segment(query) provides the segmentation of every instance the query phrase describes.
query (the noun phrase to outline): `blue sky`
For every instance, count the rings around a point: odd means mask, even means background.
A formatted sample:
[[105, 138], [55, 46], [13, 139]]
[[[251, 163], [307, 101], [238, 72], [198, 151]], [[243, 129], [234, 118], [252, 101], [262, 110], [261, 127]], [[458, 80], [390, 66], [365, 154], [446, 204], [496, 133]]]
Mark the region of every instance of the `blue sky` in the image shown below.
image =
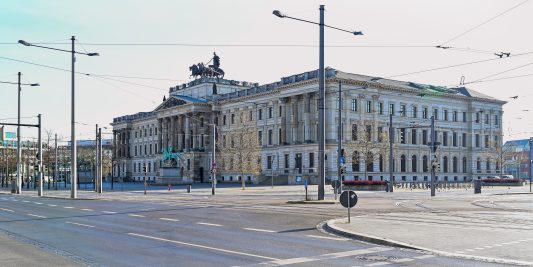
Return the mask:
[[[318, 20], [318, 4], [326, 4], [326, 23], [348, 29], [362, 30], [366, 35], [356, 37], [340, 32], [326, 30], [326, 45], [435, 46], [523, 1], [474, 0], [470, 1], [376, 0], [341, 1], [159, 1], [102, 1], [27, 1], [0, 1], [0, 56], [63, 68], [70, 69], [70, 54], [12, 44], [22, 39], [32, 42], [51, 42], [54, 47], [69, 49], [68, 39], [74, 34], [83, 46], [77, 44], [77, 50], [101, 53], [100, 57], [77, 56], [76, 69], [81, 72], [110, 75], [158, 78], [158, 80], [118, 78], [121, 82], [91, 78], [81, 75], [76, 77], [77, 99], [77, 118], [79, 138], [92, 138], [95, 122], [105, 126], [115, 117], [155, 108], [169, 87], [189, 81], [188, 66], [201, 61], [207, 62], [215, 50], [221, 58], [222, 67], [230, 79], [267, 83], [277, 81], [281, 77], [318, 68], [318, 51], [317, 47], [236, 47], [215, 45], [250, 44], [295, 44], [316, 45], [318, 41], [318, 28], [311, 25], [278, 18], [272, 15], [272, 10], [278, 9], [290, 15], [311, 20]], [[428, 47], [406, 48], [352, 48], [326, 48], [326, 65], [348, 72], [385, 77], [398, 74], [478, 60], [493, 58], [492, 54], [444, 50]], [[70, 73], [0, 59], [0, 81], [16, 81], [16, 72], [23, 72], [23, 82], [38, 82], [43, 86], [23, 88], [22, 116], [32, 116], [42, 112], [45, 127], [66, 137], [70, 134]], [[533, 23], [533, 3], [529, 2], [447, 44], [454, 47], [517, 53], [533, 51], [533, 36], [527, 32]], [[533, 110], [531, 87], [533, 76], [474, 84], [468, 87], [509, 102], [505, 107], [504, 124], [505, 139], [525, 138], [533, 134], [533, 121], [529, 112], [522, 110]], [[398, 77], [396, 79], [439, 85], [457, 84], [463, 75], [470, 81], [533, 62], [533, 56], [523, 56], [492, 62]], [[0, 119], [16, 117], [16, 87], [0, 83]], [[102, 46], [89, 43], [176, 43], [198, 44], [202, 46]], [[494, 78], [533, 73], [533, 64], [501, 75]], [[31, 129], [24, 129], [25, 136], [34, 135]], [[515, 95], [521, 96], [516, 100], [509, 99]]]

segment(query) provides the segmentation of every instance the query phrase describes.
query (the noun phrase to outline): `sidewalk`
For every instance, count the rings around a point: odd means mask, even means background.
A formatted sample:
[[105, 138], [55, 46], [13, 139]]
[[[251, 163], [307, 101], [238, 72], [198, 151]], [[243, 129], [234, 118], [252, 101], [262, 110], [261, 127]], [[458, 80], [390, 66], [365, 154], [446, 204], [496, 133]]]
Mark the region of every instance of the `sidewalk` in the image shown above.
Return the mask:
[[[354, 208], [352, 212], [351, 223], [347, 223], [347, 218], [329, 220], [325, 225], [326, 230], [344, 236], [373, 243], [403, 247], [428, 251], [438, 254], [508, 264], [513, 264], [533, 266], [533, 255], [530, 248], [533, 243], [533, 195], [482, 196], [477, 199], [469, 197], [458, 200], [444, 199], [423, 199], [397, 202], [398, 210], [390, 213], [374, 213], [360, 212]], [[492, 206], [476, 206], [476, 201], [494, 205]], [[522, 208], [513, 210], [513, 206]]]

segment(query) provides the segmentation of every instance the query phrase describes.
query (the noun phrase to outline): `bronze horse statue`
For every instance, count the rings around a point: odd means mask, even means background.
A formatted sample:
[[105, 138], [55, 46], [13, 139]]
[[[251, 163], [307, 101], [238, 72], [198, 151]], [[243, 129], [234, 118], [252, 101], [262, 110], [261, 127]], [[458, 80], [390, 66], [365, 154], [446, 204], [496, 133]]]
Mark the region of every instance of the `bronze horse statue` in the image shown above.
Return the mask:
[[202, 63], [198, 63], [193, 65], [189, 67], [191, 73], [190, 77], [196, 78], [197, 76], [204, 77], [209, 77], [224, 78], [224, 72], [222, 69], [214, 67], [213, 65], [208, 66], [210, 67], [205, 67]]

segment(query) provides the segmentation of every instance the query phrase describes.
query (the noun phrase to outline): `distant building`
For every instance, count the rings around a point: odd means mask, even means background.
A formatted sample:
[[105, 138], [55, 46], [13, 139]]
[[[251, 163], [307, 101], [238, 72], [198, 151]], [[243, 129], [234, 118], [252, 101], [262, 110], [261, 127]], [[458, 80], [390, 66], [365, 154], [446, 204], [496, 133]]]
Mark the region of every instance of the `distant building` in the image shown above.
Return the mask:
[[0, 126], [0, 147], [12, 148], [16, 148], [17, 146], [17, 136], [16, 132], [10, 132], [6, 130], [4, 126]]
[[[208, 182], [211, 178], [211, 155], [214, 138], [221, 152], [232, 145], [236, 130], [243, 125], [254, 128], [260, 146], [259, 173], [241, 173], [232, 169], [233, 159], [217, 158], [217, 179], [226, 182], [237, 182], [244, 179], [254, 183], [267, 183], [271, 176], [284, 183], [317, 182], [318, 152], [318, 70], [282, 77], [279, 81], [259, 86], [253, 83], [203, 77], [186, 84], [171, 87], [167, 99], [153, 110], [114, 118], [112, 123], [114, 136], [113, 157], [113, 176], [142, 181], [144, 174], [141, 167], [146, 163], [148, 179], [156, 181], [162, 177], [162, 149], [171, 146], [173, 151], [181, 155], [177, 174], [194, 182]], [[502, 146], [502, 107], [505, 102], [464, 87], [448, 88], [347, 73], [328, 68], [326, 72], [326, 179], [337, 178], [337, 156], [338, 126], [341, 125], [346, 167], [345, 179], [389, 180], [388, 138], [389, 114], [393, 116], [393, 128], [395, 129], [393, 171], [396, 181], [429, 181], [431, 161], [428, 145], [431, 141], [430, 118], [435, 115], [436, 127], [436, 140], [441, 143], [436, 155], [441, 169], [436, 174], [438, 181], [466, 181], [500, 174], [500, 159], [495, 151]], [[368, 151], [349, 145], [366, 139], [374, 147]], [[342, 86], [342, 121], [338, 117], [338, 86]], [[211, 124], [217, 125], [216, 139], [212, 133]]]
[[508, 141], [504, 144], [503, 148], [504, 154], [504, 168], [505, 174], [510, 174], [517, 178], [529, 178], [529, 174], [528, 170], [529, 166], [529, 154], [531, 153], [530, 148], [529, 139], [524, 139], [520, 140], [514, 140]]

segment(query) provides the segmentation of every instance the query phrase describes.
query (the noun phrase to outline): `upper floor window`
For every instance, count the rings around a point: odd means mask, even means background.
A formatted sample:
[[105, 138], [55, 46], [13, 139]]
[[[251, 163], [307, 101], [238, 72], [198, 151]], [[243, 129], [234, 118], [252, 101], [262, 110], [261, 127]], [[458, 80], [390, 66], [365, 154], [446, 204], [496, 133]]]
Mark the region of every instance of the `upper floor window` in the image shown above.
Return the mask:
[[413, 118], [417, 118], [418, 117], [417, 112], [418, 114], [417, 106], [413, 106], [412, 109], [412, 116]]
[[269, 118], [273, 118], [273, 107], [269, 107], [268, 110], [268, 114]]
[[401, 106], [400, 104], [400, 116], [405, 117], [406, 115], [406, 105], [402, 104]]
[[453, 111], [452, 120], [455, 122], [457, 122], [458, 118], [456, 117], [458, 116], [457, 111]]
[[259, 109], [258, 112], [258, 120], [262, 120], [262, 109]]
[[438, 108], [435, 108], [433, 111], [433, 115], [435, 120], [436, 120], [440, 119], [438, 117]]
[[371, 113], [372, 111], [372, 101], [366, 101], [366, 111], [367, 113]]
[[423, 119], [427, 119], [428, 117], [428, 108], [426, 107], [423, 108], [422, 117]]
[[381, 115], [385, 114], [382, 112], [384, 112], [383, 109], [383, 104], [384, 106], [383, 102], [379, 102], [378, 105], [378, 113]]
[[389, 106], [389, 114], [392, 114], [394, 117], [395, 113], [395, 107], [394, 103], [390, 103]]
[[352, 111], [356, 111], [358, 110], [357, 103], [357, 99], [352, 99], [351, 104], [351, 109]]
[[448, 110], [444, 110], [444, 120], [447, 121], [448, 121]]
[[497, 125], [499, 124], [499, 116], [498, 115], [494, 115], [494, 124]]

